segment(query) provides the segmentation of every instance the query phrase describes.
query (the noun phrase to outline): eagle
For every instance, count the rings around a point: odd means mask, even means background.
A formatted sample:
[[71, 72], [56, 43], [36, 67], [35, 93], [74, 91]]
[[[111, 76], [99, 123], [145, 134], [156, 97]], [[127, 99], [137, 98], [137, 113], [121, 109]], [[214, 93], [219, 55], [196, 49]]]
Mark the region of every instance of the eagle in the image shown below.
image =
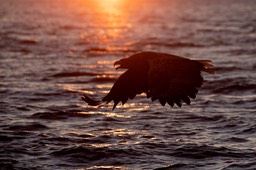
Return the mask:
[[137, 94], [145, 93], [147, 98], [149, 98], [153, 101], [158, 100], [163, 107], [167, 102], [172, 108], [175, 104], [181, 108], [183, 102], [190, 106], [191, 99], [195, 99], [199, 89], [202, 85], [204, 79], [201, 74], [202, 71], [212, 74], [214, 73], [214, 67], [212, 64], [211, 60], [194, 60], [171, 54], [148, 51], [136, 53], [129, 57], [121, 59], [113, 63], [116, 69], [127, 69], [116, 81], [107, 95], [100, 100], [95, 100], [84, 94], [82, 98], [88, 105], [97, 106], [103, 103], [108, 103], [112, 101], [114, 102], [112, 110], [114, 110], [119, 102], [125, 104], [130, 99], [134, 99]]

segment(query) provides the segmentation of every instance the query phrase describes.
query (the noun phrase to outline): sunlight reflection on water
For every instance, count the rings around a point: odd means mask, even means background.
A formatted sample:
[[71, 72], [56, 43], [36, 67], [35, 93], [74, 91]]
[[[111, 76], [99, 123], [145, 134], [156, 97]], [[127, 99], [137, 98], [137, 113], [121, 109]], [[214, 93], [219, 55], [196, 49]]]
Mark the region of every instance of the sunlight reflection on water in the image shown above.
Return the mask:
[[91, 111], [87, 112], [78, 112], [78, 114], [86, 114], [84, 115], [89, 114], [93, 114], [91, 115], [95, 114], [99, 115], [97, 114], [105, 115], [107, 117], [112, 117], [127, 118], [131, 118], [132, 116], [127, 115], [123, 115], [115, 113], [107, 112], [94, 111]]

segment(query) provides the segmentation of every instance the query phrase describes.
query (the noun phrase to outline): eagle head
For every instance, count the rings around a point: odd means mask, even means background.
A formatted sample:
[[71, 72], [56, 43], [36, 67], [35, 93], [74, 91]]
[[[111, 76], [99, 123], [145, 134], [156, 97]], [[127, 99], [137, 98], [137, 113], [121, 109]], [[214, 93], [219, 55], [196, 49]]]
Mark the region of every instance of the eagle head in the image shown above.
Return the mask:
[[130, 65], [129, 59], [128, 58], [124, 58], [119, 60], [115, 62], [114, 63], [114, 67], [117, 69], [115, 70], [120, 69], [128, 69]]
[[116, 69], [125, 69], [138, 68], [143, 67], [143, 65], [147, 64], [147, 58], [148, 58], [154, 53], [150, 52], [139, 52], [141, 53], [137, 53], [129, 57], [125, 58], [123, 58], [115, 62], [114, 65], [115, 66], [117, 65]]

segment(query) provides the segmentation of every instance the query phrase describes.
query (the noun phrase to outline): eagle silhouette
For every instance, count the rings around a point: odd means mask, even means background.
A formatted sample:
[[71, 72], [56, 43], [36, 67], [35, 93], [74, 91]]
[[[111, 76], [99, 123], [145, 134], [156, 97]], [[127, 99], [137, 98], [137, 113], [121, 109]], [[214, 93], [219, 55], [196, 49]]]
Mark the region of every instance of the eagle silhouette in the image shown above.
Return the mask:
[[171, 54], [155, 52], [146, 51], [144, 52], [140, 52], [130, 56], [130, 57], [121, 59], [115, 62], [116, 69], [127, 69], [116, 81], [108, 94], [101, 100], [95, 100], [84, 94], [82, 98], [88, 105], [95, 106], [105, 103], [114, 102], [113, 111], [119, 102], [125, 104], [128, 99], [133, 99], [137, 94], [146, 93], [147, 98], [151, 98], [152, 101], [158, 100], [163, 107], [167, 103], [173, 107], [175, 103], [177, 106], [181, 107], [183, 101], [190, 106], [190, 98], [195, 99], [199, 89], [203, 82], [203, 78], [201, 75], [201, 71], [203, 71], [212, 74], [214, 73], [214, 67], [211, 62], [211, 60], [194, 60]]

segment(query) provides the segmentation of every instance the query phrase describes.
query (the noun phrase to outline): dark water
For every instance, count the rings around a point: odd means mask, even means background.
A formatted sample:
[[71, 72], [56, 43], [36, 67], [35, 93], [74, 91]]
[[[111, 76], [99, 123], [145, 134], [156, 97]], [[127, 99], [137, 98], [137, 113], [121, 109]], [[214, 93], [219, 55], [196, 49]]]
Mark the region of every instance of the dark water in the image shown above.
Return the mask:
[[[179, 1], [163, 0], [112, 1], [102, 0], [95, 1], [77, 0], [0, 0], [0, 111], [0, 169], [74, 169], [78, 170], [91, 169], [194, 169], [223, 169], [227, 170], [240, 169], [256, 169], [256, 28], [256, 0], [215, 0], [183, 0]], [[97, 98], [103, 97], [110, 89], [115, 80], [122, 72], [116, 72], [113, 66], [113, 61], [143, 50], [150, 50], [177, 54], [196, 59], [212, 59], [217, 71], [214, 75], [204, 75], [206, 81], [196, 99], [192, 101], [191, 105], [180, 108], [163, 107], [156, 102], [151, 103], [144, 96], [140, 96], [111, 112], [111, 105], [98, 108], [88, 107], [79, 97], [85, 93]]]

